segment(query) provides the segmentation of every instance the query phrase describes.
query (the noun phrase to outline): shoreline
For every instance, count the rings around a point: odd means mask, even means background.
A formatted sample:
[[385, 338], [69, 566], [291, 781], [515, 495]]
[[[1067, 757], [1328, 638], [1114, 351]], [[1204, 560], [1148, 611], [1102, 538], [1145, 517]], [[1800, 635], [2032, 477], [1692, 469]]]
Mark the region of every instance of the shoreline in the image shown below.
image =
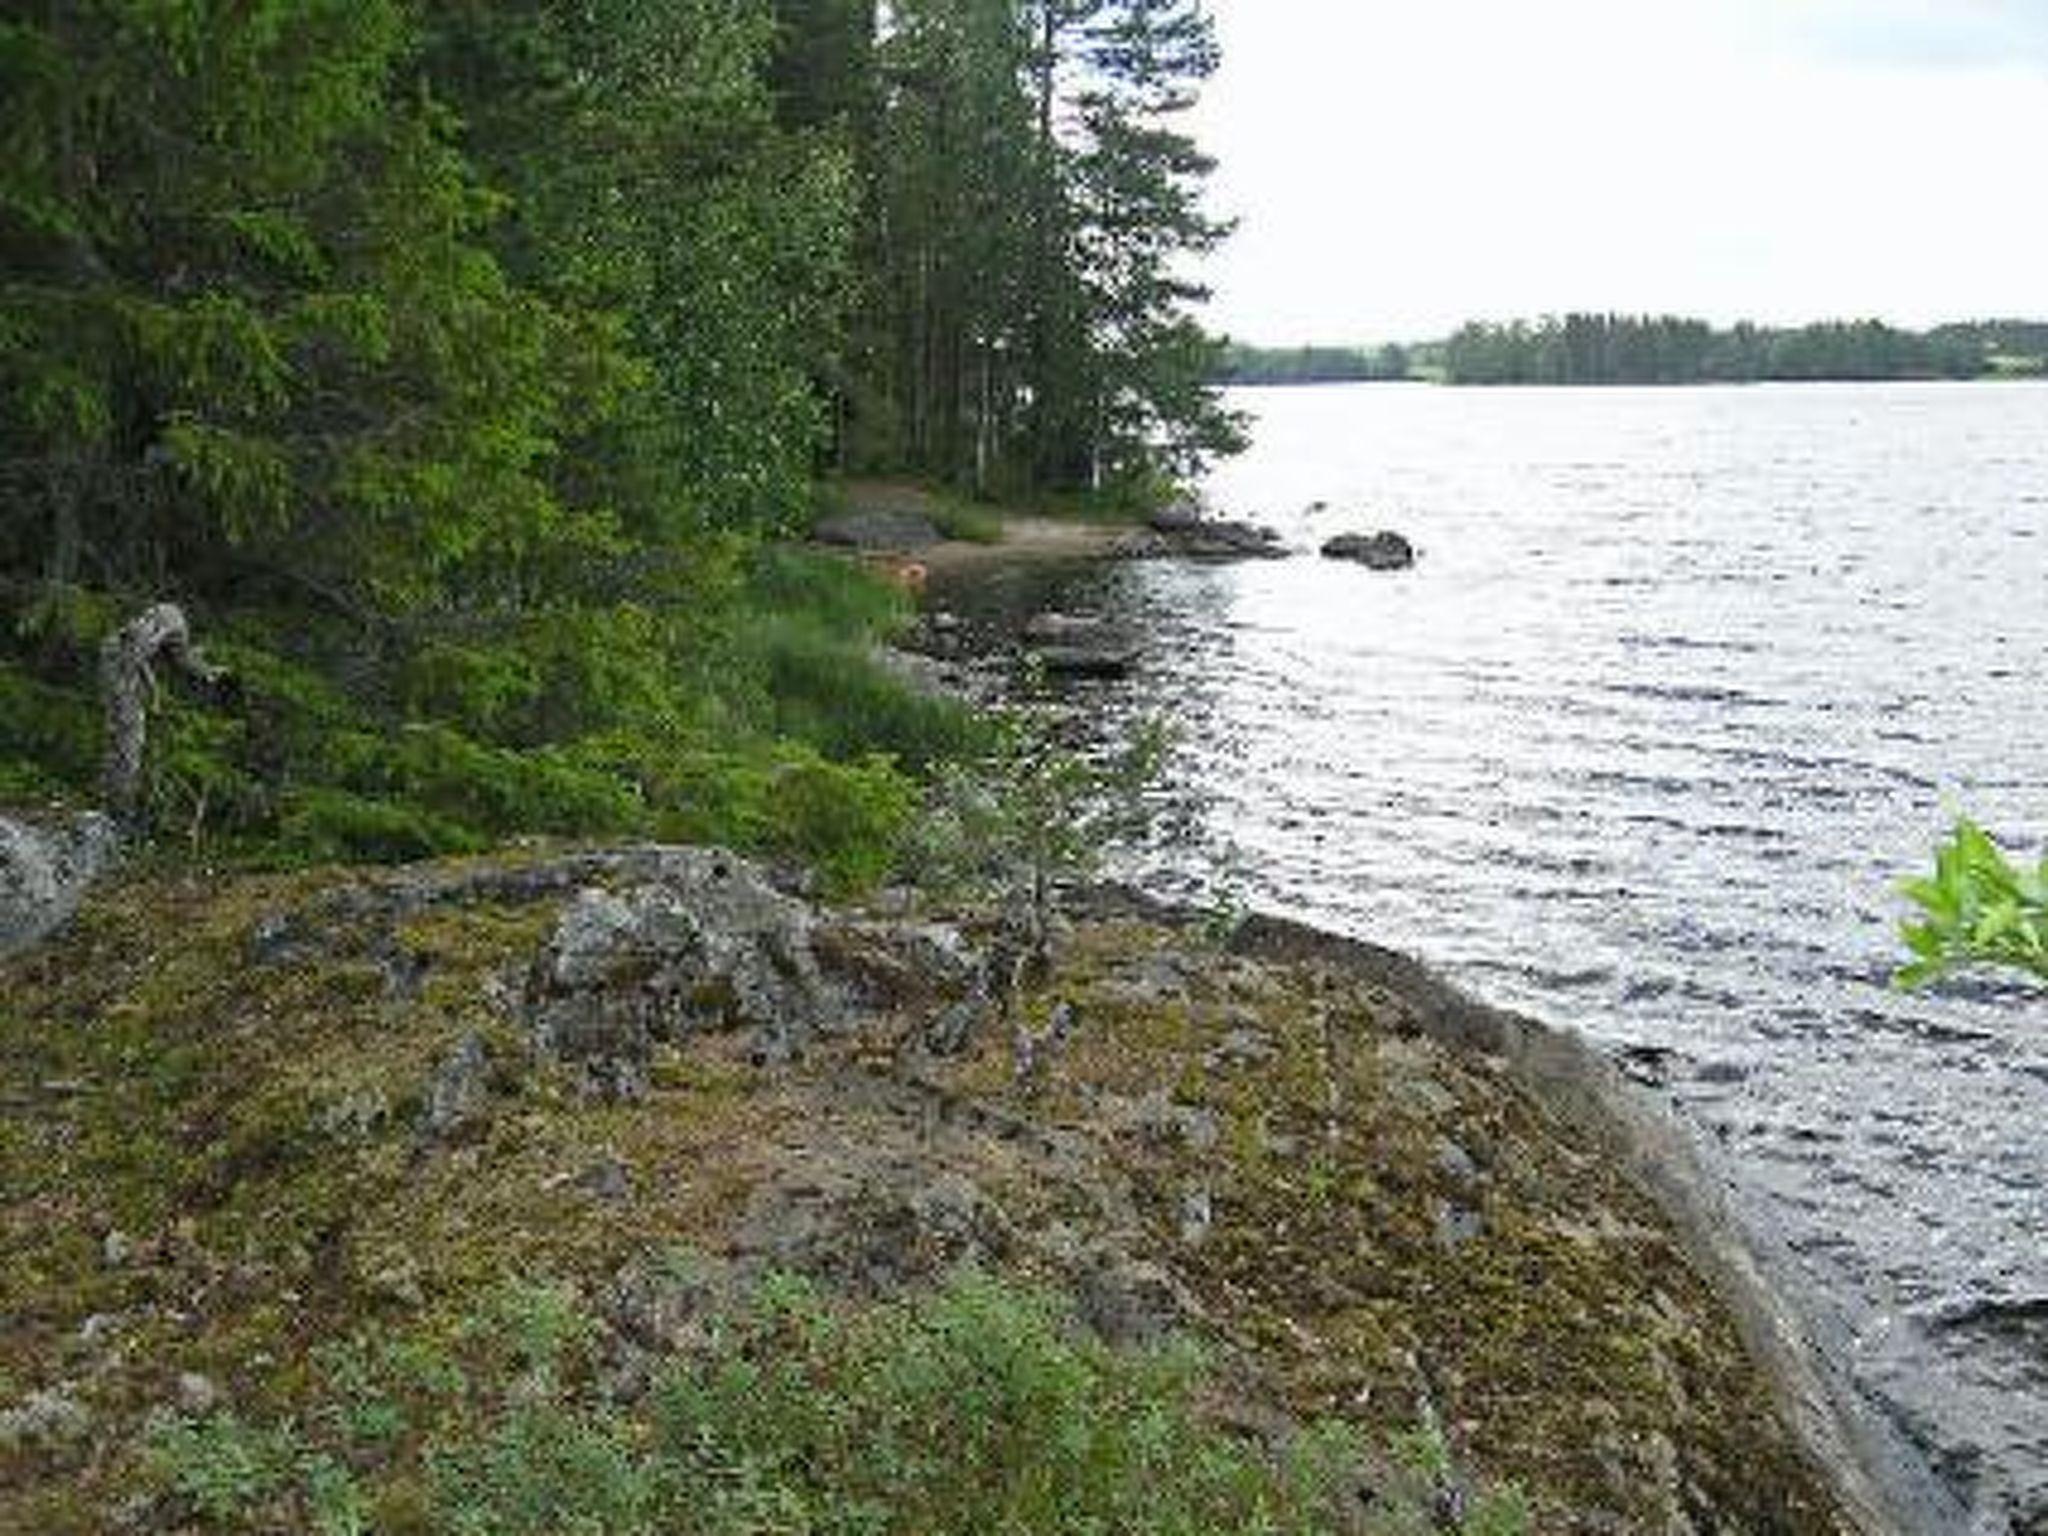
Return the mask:
[[1935, 1536], [1958, 1529], [1968, 1517], [1915, 1450], [1850, 1377], [1829, 1317], [1797, 1279], [1792, 1257], [1778, 1240], [1735, 1209], [1715, 1150], [1693, 1135], [1676, 1109], [1627, 1079], [1611, 1058], [1580, 1032], [1483, 1002], [1447, 980], [1417, 956], [1281, 917], [1253, 912], [1230, 943], [1232, 950], [1268, 957], [1327, 959], [1414, 1003], [1423, 1031], [1445, 1044], [1501, 1061], [1510, 1079], [1562, 1120], [1609, 1150], [1670, 1223], [1712, 1292], [1734, 1315], [1746, 1352], [1772, 1385], [1789, 1432], [1830, 1484], [1857, 1529], [1875, 1536]]
[[[1142, 524], [1133, 520], [1048, 513], [1011, 505], [962, 503], [914, 482], [890, 480], [849, 480], [833, 487], [842, 515], [855, 519], [875, 519], [879, 526], [871, 542], [825, 544], [860, 559], [890, 566], [917, 565], [929, 574], [947, 576], [1015, 561], [1100, 559], [1109, 557], [1117, 544]], [[992, 539], [960, 537], [946, 530], [970, 523], [996, 534]], [[908, 536], [920, 524], [938, 536], [932, 538]]]
[[[1762, 1214], [1740, 1208], [1730, 1161], [1686, 1122], [1677, 1106], [1632, 1083], [1592, 1039], [1577, 1031], [1479, 1001], [1415, 956], [1273, 915], [1251, 918], [1254, 945], [1332, 959], [1417, 1002], [1428, 1034], [1500, 1060], [1511, 1077], [1559, 1118], [1604, 1145], [1671, 1222], [1703, 1279], [1737, 1319], [1744, 1346], [1773, 1385], [1788, 1428], [1801, 1448], [1822, 1468], [1859, 1530], [1878, 1536], [1929, 1536], [1960, 1528], [1970, 1517], [1921, 1451], [1854, 1380], [1848, 1322], [1802, 1276], [1789, 1247]], [[1138, 916], [1166, 924], [1195, 920], [1183, 909], [1140, 892], [1128, 892]], [[1012, 550], [1002, 545], [968, 546], [979, 557], [931, 567], [951, 575], [990, 569]], [[1029, 542], [1015, 554], [1106, 554], [1084, 538]]]
[[910, 553], [933, 574], [952, 575], [1014, 560], [1087, 560], [1112, 558], [1117, 545], [1131, 533], [1135, 525], [1121, 522], [1057, 518], [1035, 513], [998, 512], [1002, 529], [1001, 539], [987, 543], [949, 538]]

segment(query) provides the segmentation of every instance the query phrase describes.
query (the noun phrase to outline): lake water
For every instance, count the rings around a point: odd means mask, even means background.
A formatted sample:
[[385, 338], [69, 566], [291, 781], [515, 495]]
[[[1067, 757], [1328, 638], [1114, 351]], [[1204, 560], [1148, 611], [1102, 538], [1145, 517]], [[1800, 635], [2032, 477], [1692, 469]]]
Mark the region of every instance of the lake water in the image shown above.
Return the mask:
[[[1253, 450], [1215, 473], [1207, 493], [1219, 511], [1272, 524], [1302, 554], [1286, 562], [1122, 567], [1075, 596], [1130, 615], [1149, 643], [1139, 675], [1094, 700], [1112, 713], [1160, 711], [1179, 728], [1169, 776], [1189, 845], [1150, 870], [1152, 883], [1189, 895], [1225, 860], [1244, 901], [1419, 953], [1480, 994], [1625, 1049], [1725, 1154], [1749, 1210], [1776, 1230], [1846, 1330], [1856, 1373], [1991, 1532], [2048, 1530], [2048, 1001], [2015, 987], [1973, 982], [1910, 1000], [1891, 991], [1901, 878], [1920, 870], [1958, 811], [2032, 852], [2048, 832], [2048, 386], [1977, 384], [1648, 390], [1468, 390], [1368, 385], [1238, 393], [1255, 420]], [[1381, 575], [1314, 556], [1328, 534], [1385, 527], [1405, 532], [1423, 552], [1414, 571]]]

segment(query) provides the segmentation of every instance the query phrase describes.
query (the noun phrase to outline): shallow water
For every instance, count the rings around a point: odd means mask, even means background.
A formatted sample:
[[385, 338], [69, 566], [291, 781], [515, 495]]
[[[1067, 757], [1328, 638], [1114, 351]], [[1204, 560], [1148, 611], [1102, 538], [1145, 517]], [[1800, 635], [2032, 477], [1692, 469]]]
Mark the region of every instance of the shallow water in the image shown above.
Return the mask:
[[[1208, 493], [1220, 511], [1276, 525], [1299, 557], [1220, 568], [1153, 563], [1088, 574], [1050, 600], [1127, 614], [1149, 641], [1138, 675], [1089, 696], [1109, 714], [1162, 713], [1179, 728], [1168, 777], [1186, 842], [1155, 855], [1147, 878], [1174, 894], [1212, 894], [1219, 861], [1242, 900], [1420, 953], [1485, 997], [1584, 1031], [1633, 1057], [1727, 1154], [1747, 1204], [1781, 1234], [1847, 1329], [1856, 1371], [1992, 1531], [2048, 1529], [2048, 1012], [2041, 994], [1978, 981], [1909, 1000], [1891, 991], [1901, 878], [1920, 870], [1956, 812], [1966, 810], [2015, 847], [2038, 850], [2048, 830], [2048, 386], [1977, 384], [1669, 390], [1459, 390], [1377, 385], [1240, 392], [1256, 421], [1253, 451], [1216, 473]], [[1397, 527], [1423, 550], [1415, 570], [1386, 576], [1314, 556], [1330, 533]]]

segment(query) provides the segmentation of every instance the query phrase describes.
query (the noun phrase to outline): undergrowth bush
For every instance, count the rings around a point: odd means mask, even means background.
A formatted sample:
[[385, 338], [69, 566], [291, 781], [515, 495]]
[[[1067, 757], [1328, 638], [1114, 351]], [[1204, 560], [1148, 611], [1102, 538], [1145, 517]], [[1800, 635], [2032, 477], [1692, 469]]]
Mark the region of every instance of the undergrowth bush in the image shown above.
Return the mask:
[[[262, 865], [404, 860], [484, 849], [515, 835], [662, 835], [787, 856], [814, 864], [832, 890], [861, 888], [885, 876], [916, 800], [913, 777], [972, 747], [980, 729], [964, 707], [914, 692], [874, 658], [874, 646], [908, 620], [903, 597], [855, 566], [813, 552], [708, 540], [701, 559], [662, 578], [663, 602], [569, 604], [511, 616], [449, 615], [432, 625], [380, 627], [253, 608], [191, 615], [201, 644], [234, 678], [226, 696], [198, 698], [166, 679], [152, 715], [145, 801], [149, 826], [166, 849]], [[76, 602], [17, 610], [0, 643], [0, 804], [92, 799], [101, 734], [95, 670], [99, 642], [128, 609], [103, 595], [81, 594]]]
[[294, 1422], [259, 1427], [227, 1413], [161, 1422], [150, 1447], [153, 1484], [175, 1513], [211, 1533], [286, 1528], [332, 1533], [395, 1529], [460, 1536], [812, 1533], [816, 1536], [977, 1536], [989, 1532], [1199, 1533], [1440, 1532], [1509, 1536], [1525, 1525], [1513, 1497], [1482, 1498], [1462, 1521], [1434, 1514], [1424, 1491], [1447, 1466], [1435, 1441], [1408, 1455], [1408, 1477], [1385, 1479], [1361, 1525], [1358, 1481], [1370, 1458], [1352, 1430], [1326, 1423], [1274, 1446], [1220, 1429], [1200, 1406], [1216, 1384], [1204, 1353], [1185, 1341], [1133, 1352], [1100, 1343], [1051, 1295], [968, 1274], [935, 1293], [850, 1311], [793, 1277], [770, 1277], [748, 1302], [713, 1320], [699, 1349], [669, 1361], [649, 1394], [627, 1408], [595, 1390], [597, 1331], [568, 1291], [529, 1282], [505, 1286], [438, 1343], [366, 1336], [316, 1352], [316, 1404]]

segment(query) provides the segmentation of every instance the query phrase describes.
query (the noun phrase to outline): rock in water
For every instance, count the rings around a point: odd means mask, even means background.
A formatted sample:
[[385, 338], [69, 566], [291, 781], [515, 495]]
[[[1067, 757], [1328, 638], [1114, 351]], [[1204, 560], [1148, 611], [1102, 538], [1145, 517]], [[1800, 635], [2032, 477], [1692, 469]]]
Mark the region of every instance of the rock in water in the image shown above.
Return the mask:
[[76, 910], [90, 886], [111, 864], [120, 842], [114, 822], [106, 816], [88, 812], [60, 830], [45, 829], [0, 816], [0, 957], [28, 948], [61, 926]]
[[1023, 626], [1021, 637], [1027, 644], [1040, 645], [1074, 644], [1094, 641], [1113, 632], [1101, 614], [1068, 614], [1048, 609], [1035, 615]]
[[1140, 659], [1140, 649], [1133, 644], [1091, 646], [1051, 645], [1037, 648], [1030, 653], [1048, 675], [1063, 677], [1115, 679], [1128, 676]]
[[1286, 558], [1288, 552], [1276, 530], [1240, 521], [1161, 519], [1155, 517], [1148, 526], [1119, 540], [1112, 552], [1115, 557], [1127, 559], [1179, 558], [1210, 561]]
[[1351, 533], [1335, 536], [1321, 545], [1321, 553], [1325, 558], [1349, 560], [1375, 570], [1405, 570], [1415, 563], [1416, 551], [1408, 539], [1399, 533], [1384, 530], [1368, 535]]

